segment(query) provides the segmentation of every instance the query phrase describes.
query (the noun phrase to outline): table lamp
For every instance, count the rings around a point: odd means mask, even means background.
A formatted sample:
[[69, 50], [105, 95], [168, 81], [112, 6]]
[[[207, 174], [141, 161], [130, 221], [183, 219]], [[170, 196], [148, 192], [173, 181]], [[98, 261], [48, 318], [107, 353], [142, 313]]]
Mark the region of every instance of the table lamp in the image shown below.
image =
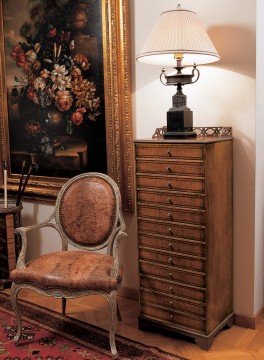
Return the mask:
[[[205, 29], [199, 20], [197, 14], [191, 11], [182, 9], [179, 4], [177, 9], [163, 12], [140, 52], [137, 56], [137, 61], [149, 64], [173, 67], [177, 72], [168, 76], [163, 68], [160, 78], [163, 85], [168, 86], [177, 86], [177, 92], [172, 98], [173, 107], [167, 113], [167, 129], [164, 134], [164, 138], [187, 138], [197, 136], [193, 130], [193, 113], [187, 106], [187, 97], [183, 94], [182, 89], [184, 85], [196, 83], [200, 75], [197, 65], [211, 63], [219, 60], [220, 57], [216, 50]], [[191, 73], [187, 74], [182, 73], [183, 68], [192, 67]]]

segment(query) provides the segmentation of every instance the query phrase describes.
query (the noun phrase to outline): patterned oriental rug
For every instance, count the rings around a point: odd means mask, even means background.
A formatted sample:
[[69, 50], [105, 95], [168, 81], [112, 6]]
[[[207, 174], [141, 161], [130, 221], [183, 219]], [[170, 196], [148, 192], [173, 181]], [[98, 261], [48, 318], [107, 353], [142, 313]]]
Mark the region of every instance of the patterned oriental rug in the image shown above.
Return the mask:
[[[7, 360], [96, 360], [108, 360], [112, 359], [109, 346], [108, 332], [104, 330], [38, 306], [25, 301], [20, 300], [20, 307], [23, 320], [23, 337], [18, 346], [12, 340], [16, 331], [16, 322], [14, 314], [11, 308], [10, 300], [8, 294], [0, 293], [0, 359]], [[164, 352], [157, 348], [149, 347], [145, 345], [117, 335], [116, 338], [116, 344], [119, 355], [117, 359], [130, 360], [184, 360], [183, 358]]]

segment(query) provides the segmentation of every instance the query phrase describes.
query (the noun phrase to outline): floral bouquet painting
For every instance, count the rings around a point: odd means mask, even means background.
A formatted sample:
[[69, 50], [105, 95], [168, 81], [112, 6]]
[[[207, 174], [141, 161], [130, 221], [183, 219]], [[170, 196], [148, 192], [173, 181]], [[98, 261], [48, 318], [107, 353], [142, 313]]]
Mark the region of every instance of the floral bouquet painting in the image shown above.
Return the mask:
[[89, 35], [89, 20], [91, 5], [87, 1], [57, 0], [24, 0], [15, 3], [24, 3], [29, 16], [20, 24], [18, 37], [20, 41], [12, 44], [11, 51], [8, 55], [16, 68], [15, 72], [9, 82], [13, 82], [9, 92], [10, 114], [19, 125], [20, 132], [29, 152], [37, 153], [40, 157], [54, 156], [59, 148], [60, 154], [67, 151], [67, 138], [83, 138], [81, 143], [85, 143], [84, 134], [88, 133], [92, 123], [102, 121], [102, 87], [96, 83], [99, 77], [100, 51], [95, 50], [98, 38]]

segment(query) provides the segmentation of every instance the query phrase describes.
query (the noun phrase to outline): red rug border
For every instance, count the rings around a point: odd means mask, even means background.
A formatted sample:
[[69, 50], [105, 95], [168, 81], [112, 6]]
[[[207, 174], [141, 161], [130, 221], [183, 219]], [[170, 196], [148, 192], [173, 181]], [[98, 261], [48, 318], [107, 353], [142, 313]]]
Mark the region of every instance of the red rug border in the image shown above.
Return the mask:
[[[90, 328], [95, 331], [102, 334], [107, 336], [108, 331], [95, 325], [87, 323], [82, 321], [60, 313], [51, 309], [41, 306], [26, 300], [19, 299], [19, 303], [35, 308], [38, 311], [45, 312], [43, 313], [47, 314], [51, 313], [54, 317], [63, 319], [69, 322], [72, 322], [83, 328]], [[150, 346], [135, 340], [133, 340], [118, 334], [116, 334], [116, 340], [119, 341], [121, 340], [123, 343], [133, 345], [147, 349], [153, 352], [153, 355], [168, 356], [167, 360], [189, 360], [187, 359], [169, 352], [167, 352], [157, 347]], [[69, 334], [61, 332], [60, 336], [61, 335], [66, 337], [71, 340], [76, 342], [83, 346], [88, 345], [79, 338], [73, 337]], [[97, 348], [92, 344], [88, 344], [94, 348], [102, 354], [110, 355], [110, 351], [105, 351], [102, 349]], [[53, 329], [47, 325], [41, 324], [44, 328], [51, 332], [55, 334], [61, 331]], [[21, 315], [22, 319], [26, 321], [32, 322], [38, 324], [40, 323], [29, 317]], [[0, 296], [3, 298], [10, 299], [10, 295], [0, 291]], [[1, 308], [5, 311], [14, 314], [12, 310]]]

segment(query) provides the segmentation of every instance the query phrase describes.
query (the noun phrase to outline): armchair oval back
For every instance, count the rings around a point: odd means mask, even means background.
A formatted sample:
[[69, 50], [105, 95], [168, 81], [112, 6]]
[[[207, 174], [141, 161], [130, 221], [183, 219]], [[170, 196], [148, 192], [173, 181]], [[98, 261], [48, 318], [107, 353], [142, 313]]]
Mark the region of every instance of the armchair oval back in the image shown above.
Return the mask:
[[62, 188], [57, 198], [56, 205], [55, 216], [57, 224], [62, 235], [69, 243], [80, 248], [85, 248], [91, 250], [99, 249], [107, 246], [108, 242], [113, 238], [119, 218], [121, 206], [120, 192], [115, 182], [108, 176], [104, 174], [91, 172], [79, 175], [68, 181]]

